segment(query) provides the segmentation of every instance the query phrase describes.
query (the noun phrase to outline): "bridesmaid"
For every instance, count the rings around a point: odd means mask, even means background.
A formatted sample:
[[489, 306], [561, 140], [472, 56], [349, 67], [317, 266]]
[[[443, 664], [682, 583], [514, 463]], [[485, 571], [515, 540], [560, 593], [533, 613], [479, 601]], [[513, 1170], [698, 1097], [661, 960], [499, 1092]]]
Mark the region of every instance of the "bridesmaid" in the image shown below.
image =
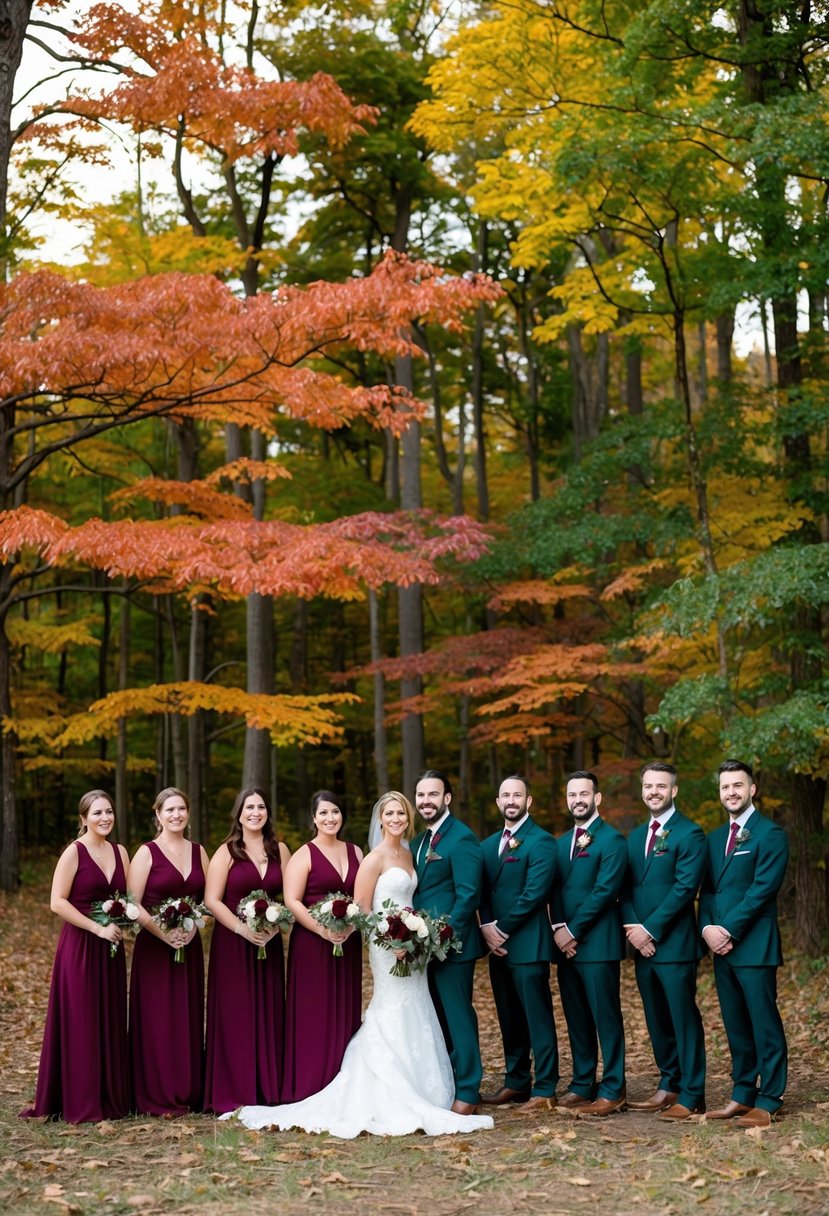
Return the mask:
[[[323, 789], [312, 796], [310, 819], [316, 834], [311, 842], [302, 846], [291, 859], [285, 874], [285, 902], [296, 918], [291, 932], [287, 982], [285, 1070], [281, 1102], [296, 1102], [324, 1088], [339, 1071], [346, 1046], [361, 1022], [361, 936], [357, 932], [333, 933], [316, 924], [306, 909], [334, 891], [353, 896], [356, 876], [363, 853], [353, 844], [339, 839], [347, 817], [338, 795]], [[334, 957], [332, 947], [335, 942], [344, 943], [343, 957]]]
[[[280, 1101], [283, 1048], [284, 998], [284, 958], [279, 928], [254, 933], [235, 914], [240, 901], [254, 889], [263, 889], [270, 898], [278, 898], [282, 891], [282, 872], [290, 857], [287, 847], [276, 839], [269, 805], [263, 790], [252, 788], [241, 790], [233, 806], [230, 832], [209, 863], [204, 901], [215, 919], [208, 980], [206, 1063], [204, 1111], [223, 1113], [248, 1104], [274, 1104]], [[268, 943], [266, 960], [257, 960], [257, 946]]]
[[104, 790], [92, 790], [83, 795], [78, 806], [81, 826], [78, 838], [61, 855], [53, 875], [50, 909], [64, 920], [56, 949], [34, 1107], [20, 1113], [24, 1116], [61, 1116], [69, 1123], [94, 1122], [124, 1117], [129, 1111], [126, 968], [124, 949], [120, 948], [112, 958], [110, 944], [121, 942], [122, 929], [115, 925], [102, 926], [88, 917], [92, 903], [126, 891], [127, 853], [123, 846], [112, 844], [108, 839], [116, 822], [112, 800]]
[[[142, 929], [133, 951], [129, 1004], [129, 1032], [134, 1104], [137, 1113], [156, 1115], [181, 1115], [201, 1109], [202, 1096], [204, 1003], [204, 955], [199, 929], [165, 931], [156, 924], [150, 913], [167, 898], [188, 896], [197, 903], [203, 902], [208, 858], [202, 846], [186, 839], [190, 803], [182, 791], [171, 787], [160, 791], [153, 805], [157, 834], [155, 840], [139, 846], [129, 870], [129, 889], [140, 906], [139, 923]], [[176, 965], [174, 958], [176, 947], [184, 947], [184, 962]]]

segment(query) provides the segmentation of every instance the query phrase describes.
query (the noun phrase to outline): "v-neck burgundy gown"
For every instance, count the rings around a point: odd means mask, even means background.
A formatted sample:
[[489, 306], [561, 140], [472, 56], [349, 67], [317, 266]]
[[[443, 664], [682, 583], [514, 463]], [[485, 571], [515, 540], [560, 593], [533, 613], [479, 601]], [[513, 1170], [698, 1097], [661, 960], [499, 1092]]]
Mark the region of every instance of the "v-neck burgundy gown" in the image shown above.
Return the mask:
[[[109, 941], [63, 921], [55, 955], [34, 1107], [21, 1113], [25, 1116], [59, 1116], [70, 1123], [95, 1122], [127, 1116], [130, 1104], [127, 1035], [127, 1001], [125, 951], [122, 943], [112, 958]], [[69, 902], [87, 916], [94, 901], [105, 900], [115, 892], [126, 893], [126, 878], [120, 852], [114, 845], [116, 867], [110, 881], [78, 839], [78, 867], [69, 895]]]
[[[216, 920], [211, 943], [208, 978], [206, 1056], [204, 1111], [220, 1114], [247, 1104], [275, 1104], [281, 1100], [284, 1018], [284, 957], [281, 933], [277, 933], [269, 940], [265, 961], [257, 958], [258, 948], [241, 935], [227, 929]], [[278, 859], [269, 858], [264, 880], [251, 860], [234, 861], [229, 870], [223, 902], [235, 915], [239, 902], [253, 890], [263, 889], [270, 898], [282, 899], [282, 870]]]
[[[343, 957], [335, 957], [329, 941], [295, 923], [291, 932], [288, 966], [286, 1010], [285, 1065], [281, 1102], [296, 1102], [323, 1089], [338, 1073], [349, 1041], [360, 1027], [361, 1011], [362, 942], [360, 933], [354, 932], [343, 945]], [[345, 880], [319, 848], [310, 842], [311, 862], [303, 903], [308, 908], [335, 891], [353, 895], [359, 863], [355, 847], [347, 842], [348, 867]]]
[[[133, 953], [129, 1001], [129, 1032], [134, 1108], [138, 1113], [154, 1115], [181, 1115], [201, 1109], [204, 1055], [204, 951], [200, 933], [184, 948], [184, 962], [174, 962], [174, 949], [145, 929], [138, 934]], [[191, 841], [190, 871], [186, 879], [155, 842], [146, 843], [153, 859], [141, 903], [151, 913], [167, 898], [188, 896], [199, 903], [203, 900], [205, 883], [200, 847]]]

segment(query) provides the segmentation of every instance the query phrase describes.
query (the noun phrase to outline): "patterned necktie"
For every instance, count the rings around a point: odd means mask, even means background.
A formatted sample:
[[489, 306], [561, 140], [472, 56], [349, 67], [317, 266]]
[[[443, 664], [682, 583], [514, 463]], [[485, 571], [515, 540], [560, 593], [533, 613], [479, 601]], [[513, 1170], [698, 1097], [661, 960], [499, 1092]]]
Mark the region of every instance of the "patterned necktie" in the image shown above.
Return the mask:
[[730, 827], [730, 833], [726, 848], [726, 856], [730, 855], [734, 850], [736, 846], [736, 837], [739, 831], [739, 825], [735, 820]]
[[661, 827], [660, 821], [654, 820], [650, 828], [651, 835], [648, 840], [646, 850], [646, 856], [650, 855], [653, 849], [657, 833], [658, 833]]
[[504, 829], [499, 849], [499, 856], [502, 856], [507, 847], [512, 835], [510, 829], [506, 828]]

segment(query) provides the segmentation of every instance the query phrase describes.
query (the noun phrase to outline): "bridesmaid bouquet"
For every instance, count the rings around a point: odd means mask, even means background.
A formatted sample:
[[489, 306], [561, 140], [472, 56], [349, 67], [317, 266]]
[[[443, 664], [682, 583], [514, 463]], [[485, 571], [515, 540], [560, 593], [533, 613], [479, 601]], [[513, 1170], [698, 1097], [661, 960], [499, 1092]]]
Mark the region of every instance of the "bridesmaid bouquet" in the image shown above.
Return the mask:
[[[286, 906], [270, 898], [263, 889], [257, 889], [241, 900], [237, 908], [237, 915], [253, 932], [261, 932], [274, 927], [286, 926], [292, 923], [294, 919], [293, 915]], [[263, 943], [257, 949], [257, 960], [266, 960], [266, 948]]]
[[[347, 894], [341, 892], [330, 893], [322, 900], [308, 908], [309, 915], [319, 924], [329, 931], [339, 933], [351, 927], [362, 932], [374, 926], [374, 918], [362, 912], [360, 906]], [[342, 943], [333, 943], [333, 957], [343, 957]]]
[[388, 900], [383, 902], [383, 911], [375, 929], [373, 941], [379, 947], [397, 952], [401, 950], [406, 952], [406, 958], [396, 960], [390, 971], [391, 976], [406, 977], [411, 976], [411, 968], [422, 972], [432, 958], [442, 961], [452, 952], [461, 950], [461, 945], [446, 917], [432, 917], [423, 912], [417, 912], [409, 907], [400, 908]]
[[[105, 926], [115, 924], [122, 928], [135, 929], [138, 921], [139, 911], [138, 907], [129, 893], [122, 897], [116, 890], [110, 897], [100, 901], [92, 901], [89, 916], [95, 923]], [[117, 953], [120, 942], [111, 942], [110, 947], [110, 957], [114, 958]]]
[[[206, 907], [188, 896], [174, 898], [169, 898], [161, 903], [152, 913], [154, 922], [165, 932], [182, 928], [187, 934], [195, 927], [202, 929], [205, 924], [205, 916], [209, 914]], [[184, 963], [184, 947], [176, 947], [173, 962]]]

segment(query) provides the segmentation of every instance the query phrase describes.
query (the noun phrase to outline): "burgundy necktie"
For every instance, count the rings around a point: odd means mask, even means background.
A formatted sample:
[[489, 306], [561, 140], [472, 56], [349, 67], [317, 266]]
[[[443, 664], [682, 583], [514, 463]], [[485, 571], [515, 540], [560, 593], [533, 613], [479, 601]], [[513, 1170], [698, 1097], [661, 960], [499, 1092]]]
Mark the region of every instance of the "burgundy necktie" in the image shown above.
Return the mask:
[[507, 847], [512, 834], [509, 828], [505, 828], [503, 832], [502, 839], [499, 848], [499, 856], [503, 855], [504, 852]]
[[726, 857], [734, 851], [736, 844], [736, 838], [739, 831], [739, 825], [735, 820], [730, 827], [730, 833], [726, 848]]
[[656, 836], [661, 827], [660, 821], [654, 820], [650, 828], [651, 834], [648, 840], [646, 851], [646, 856], [650, 855], [653, 849]]

